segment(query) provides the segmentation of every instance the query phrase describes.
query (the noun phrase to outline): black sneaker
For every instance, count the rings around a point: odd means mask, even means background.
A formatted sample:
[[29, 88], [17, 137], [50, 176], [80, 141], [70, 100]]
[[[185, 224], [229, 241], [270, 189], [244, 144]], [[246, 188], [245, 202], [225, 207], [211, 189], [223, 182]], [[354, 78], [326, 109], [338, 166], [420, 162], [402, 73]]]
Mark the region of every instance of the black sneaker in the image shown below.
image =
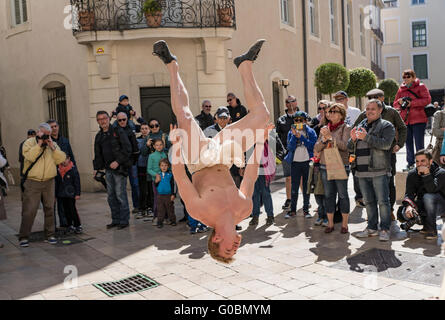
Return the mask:
[[242, 230], [242, 227], [240, 225], [236, 225], [236, 228], [235, 226], [236, 231], [238, 231]]
[[262, 39], [258, 39], [255, 44], [251, 46], [247, 52], [239, 56], [234, 59], [234, 64], [235, 64], [238, 69], [240, 65], [240, 64], [245, 61], [247, 60], [252, 61], [252, 62], [256, 60], [260, 51], [262, 47], [262, 46], [266, 40]]
[[437, 232], [433, 232], [429, 231], [431, 232], [426, 232], [424, 237], [425, 237], [426, 240], [436, 240], [438, 237]]
[[128, 227], [130, 225], [128, 224], [122, 224], [118, 225], [117, 229], [120, 230], [121, 230]]
[[274, 217], [267, 217], [266, 221], [266, 225], [272, 225], [274, 222]]
[[159, 228], [163, 228], [163, 223], [158, 223], [157, 226]]
[[249, 221], [249, 225], [258, 225], [259, 220], [258, 216], [253, 216], [250, 222]]
[[359, 199], [357, 200], [356, 201], [356, 207], [364, 208], [366, 207], [363, 201], [363, 199]]
[[155, 42], [153, 46], [153, 55], [157, 56], [166, 64], [170, 64], [173, 60], [177, 61], [177, 57], [171, 54], [167, 44], [164, 40], [160, 40], [160, 41]]
[[282, 207], [282, 209], [290, 209], [291, 203], [291, 199], [287, 199]]
[[75, 234], [79, 234], [83, 233], [83, 229], [82, 226], [77, 226], [79, 227], [75, 227], [74, 232]]
[[170, 226], [177, 226], [177, 223], [176, 222], [172, 222], [171, 221]]
[[119, 224], [112, 223], [105, 226], [107, 227], [105, 228], [110, 229], [116, 227], [120, 226], [119, 225]]

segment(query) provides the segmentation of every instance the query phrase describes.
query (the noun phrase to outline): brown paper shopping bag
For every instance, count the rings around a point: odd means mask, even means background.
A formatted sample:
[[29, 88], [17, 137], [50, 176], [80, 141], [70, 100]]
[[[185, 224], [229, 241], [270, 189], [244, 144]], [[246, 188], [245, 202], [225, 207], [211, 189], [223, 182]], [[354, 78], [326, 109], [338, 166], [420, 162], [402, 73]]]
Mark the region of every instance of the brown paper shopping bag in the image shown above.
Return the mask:
[[327, 176], [328, 180], [347, 180], [348, 178], [346, 172], [345, 167], [338, 149], [334, 141], [334, 145], [323, 150], [324, 154], [326, 163]]

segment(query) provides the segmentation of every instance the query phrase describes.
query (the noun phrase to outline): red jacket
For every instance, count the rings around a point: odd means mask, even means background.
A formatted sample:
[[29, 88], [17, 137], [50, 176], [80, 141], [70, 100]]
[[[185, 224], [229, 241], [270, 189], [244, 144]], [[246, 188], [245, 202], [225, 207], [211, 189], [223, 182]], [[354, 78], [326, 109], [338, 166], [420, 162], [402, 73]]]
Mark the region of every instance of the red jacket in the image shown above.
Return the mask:
[[[413, 85], [409, 88], [403, 83], [400, 87], [397, 93], [393, 104], [394, 108], [398, 110], [403, 120], [406, 118], [407, 109], [401, 111], [401, 107], [397, 100], [404, 97], [411, 97], [412, 99], [410, 107], [410, 112], [408, 118], [405, 122], [406, 125], [412, 125], [420, 123], [427, 123], [428, 120], [424, 111], [424, 107], [431, 103], [431, 97], [428, 89], [418, 78], [411, 84]], [[414, 92], [420, 98], [416, 98], [415, 95], [408, 91], [408, 89]]]

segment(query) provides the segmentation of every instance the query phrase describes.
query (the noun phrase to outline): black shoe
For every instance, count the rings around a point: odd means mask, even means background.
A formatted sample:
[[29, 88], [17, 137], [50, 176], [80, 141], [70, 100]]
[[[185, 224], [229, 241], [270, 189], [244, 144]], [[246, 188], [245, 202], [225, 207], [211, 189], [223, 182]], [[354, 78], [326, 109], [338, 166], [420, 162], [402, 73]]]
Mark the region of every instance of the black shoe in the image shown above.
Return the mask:
[[250, 222], [249, 221], [249, 225], [258, 225], [259, 220], [258, 216], [253, 216]]
[[367, 207], [366, 206], [364, 202], [363, 203], [363, 199], [358, 199], [360, 200], [356, 200], [356, 207], [363, 208]]
[[164, 40], [161, 40], [154, 43], [153, 48], [153, 55], [155, 55], [159, 57], [165, 64], [170, 64], [173, 60], [177, 61], [177, 57], [171, 54], [167, 44]]
[[236, 225], [236, 228], [235, 226], [236, 231], [238, 231], [242, 230], [242, 227], [240, 225]]
[[176, 222], [172, 222], [171, 221], [170, 226], [177, 226], [177, 223]]
[[438, 236], [437, 233], [438, 232], [431, 231], [427, 231], [424, 236], [426, 240], [436, 240]]
[[266, 40], [264, 39], [259, 39], [245, 54], [239, 56], [234, 59], [234, 63], [238, 69], [242, 62], [247, 60], [250, 61], [255, 61], [257, 58], [262, 46]]
[[121, 224], [119, 225], [118, 225], [117, 229], [120, 230], [128, 227], [130, 225], [128, 224]]
[[158, 223], [157, 226], [159, 228], [163, 228], [163, 224], [162, 223]]
[[290, 209], [291, 201], [291, 199], [287, 199], [282, 207], [282, 209]]
[[112, 223], [105, 226], [107, 227], [105, 228], [110, 229], [116, 227], [120, 226], [119, 225], [119, 224]]
[[178, 222], [184, 222], [188, 220], [186, 217], [181, 218], [183, 219], [178, 220]]
[[267, 217], [266, 221], [266, 225], [272, 225], [274, 222], [274, 217]]

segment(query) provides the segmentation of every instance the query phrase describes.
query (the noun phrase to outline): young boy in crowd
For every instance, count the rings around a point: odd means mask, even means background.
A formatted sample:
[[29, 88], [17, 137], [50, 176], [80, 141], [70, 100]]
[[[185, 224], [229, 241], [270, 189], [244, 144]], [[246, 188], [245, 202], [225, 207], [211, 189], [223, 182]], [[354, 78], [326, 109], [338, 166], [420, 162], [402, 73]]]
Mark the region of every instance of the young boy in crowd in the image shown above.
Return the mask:
[[169, 172], [170, 164], [169, 160], [166, 158], [162, 158], [159, 163], [160, 173], [156, 175], [155, 184], [157, 191], [156, 203], [158, 212], [157, 227], [162, 229], [165, 216], [167, 216], [170, 222], [169, 224], [172, 226], [176, 226], [176, 217], [174, 211], [174, 202], [176, 193], [175, 190], [175, 185], [173, 176], [171, 172]]
[[[159, 164], [162, 159], [167, 158], [167, 154], [164, 151], [164, 143], [162, 139], [155, 139], [153, 142], [153, 146], [155, 151], [149, 155], [148, 160], [147, 169], [147, 173], [152, 177], [153, 198], [155, 199], [153, 207], [153, 225], [157, 225], [157, 219], [158, 215], [157, 208], [157, 201], [156, 201], [158, 193], [155, 184], [156, 180], [156, 176], [160, 174], [161, 170]], [[148, 217], [143, 221], [149, 221]]]
[[67, 220], [68, 230], [78, 234], [82, 233], [82, 228], [79, 216], [76, 207], [76, 200], [80, 200], [80, 192], [81, 188], [80, 183], [80, 177], [77, 169], [68, 155], [65, 161], [58, 165], [58, 173], [55, 180], [56, 184], [56, 196], [61, 199], [65, 215]]
[[143, 123], [141, 126], [141, 136], [137, 138], [138, 146], [140, 151], [140, 155], [137, 164], [139, 188], [139, 205], [141, 212], [136, 215], [136, 219], [139, 219], [147, 217], [153, 217], [153, 194], [152, 181], [151, 176], [147, 175], [147, 170], [148, 158], [152, 151], [151, 147], [147, 146], [147, 142], [149, 135], [150, 131], [149, 127], [147, 123]]

